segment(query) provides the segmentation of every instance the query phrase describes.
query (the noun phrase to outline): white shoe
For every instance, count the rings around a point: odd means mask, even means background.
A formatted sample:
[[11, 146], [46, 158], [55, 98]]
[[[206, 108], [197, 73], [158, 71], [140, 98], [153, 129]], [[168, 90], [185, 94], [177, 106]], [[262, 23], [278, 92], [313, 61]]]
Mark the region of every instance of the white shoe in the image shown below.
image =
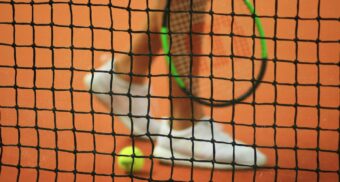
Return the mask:
[[133, 130], [132, 134], [136, 136], [141, 136], [145, 139], [149, 139], [148, 138], [147, 134], [158, 134], [160, 127], [160, 123], [152, 119], [148, 119], [147, 116], [150, 115], [149, 108], [149, 102], [147, 96], [149, 92], [148, 84], [140, 85], [142, 84], [131, 84], [128, 82], [119, 78], [114, 74], [110, 74], [111, 67], [112, 61], [108, 61], [106, 64], [96, 70], [93, 74], [91, 73], [87, 74], [84, 79], [84, 82], [87, 89], [109, 108], [111, 108], [113, 113], [131, 130]]
[[[162, 124], [160, 133], [165, 136], [159, 136], [157, 139], [157, 143], [153, 155], [158, 158], [162, 162], [172, 164], [189, 166], [210, 168], [214, 167], [216, 169], [234, 169], [232, 168], [239, 169], [251, 168], [255, 166], [263, 166], [266, 162], [266, 158], [264, 154], [252, 147], [246, 145], [239, 141], [235, 141], [235, 144], [232, 144], [233, 140], [229, 135], [223, 132], [221, 124], [205, 121], [199, 121], [194, 126], [187, 129], [178, 131], [174, 130], [170, 130], [169, 123]], [[195, 136], [191, 136], [193, 132]]]

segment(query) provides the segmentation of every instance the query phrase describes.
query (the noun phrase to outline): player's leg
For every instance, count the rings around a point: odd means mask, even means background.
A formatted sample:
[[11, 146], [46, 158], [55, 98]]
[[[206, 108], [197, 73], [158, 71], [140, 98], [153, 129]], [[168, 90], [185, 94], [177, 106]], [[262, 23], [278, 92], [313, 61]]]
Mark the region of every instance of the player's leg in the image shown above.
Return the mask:
[[178, 130], [182, 130], [193, 126], [194, 122], [204, 117], [203, 109], [201, 105], [191, 99], [181, 90], [176, 81], [175, 82], [173, 78], [171, 88], [172, 86], [172, 93], [171, 106], [171, 111], [172, 111], [171, 115], [174, 119], [172, 120], [173, 124], [172, 125], [173, 129]]
[[[234, 163], [236, 168], [244, 168], [251, 167], [254, 165], [260, 166], [265, 164], [266, 158], [262, 153], [248, 145], [248, 146], [239, 141], [235, 140], [225, 132], [222, 125], [217, 123], [209, 116], [205, 116], [203, 110], [203, 106], [194, 101], [181, 90], [175, 81], [172, 81], [171, 89], [172, 103], [171, 101], [172, 115], [171, 123], [161, 125], [160, 133], [165, 136], [158, 137], [157, 145], [154, 151], [155, 156], [163, 158], [163, 162], [202, 167], [213, 167], [223, 169], [233, 168], [232, 164]], [[192, 71], [191, 75], [198, 75], [198, 71], [200, 66], [198, 61], [199, 57], [194, 56], [191, 63]], [[207, 3], [210, 1], [204, 0], [193, 0], [192, 3]], [[201, 45], [196, 45], [196, 48], [190, 50], [197, 51], [201, 51]], [[172, 3], [183, 3], [182, 0], [173, 0]], [[182, 8], [191, 9], [189, 7], [180, 6]], [[170, 160], [174, 157], [177, 160]], [[197, 28], [195, 31], [200, 32]], [[194, 162], [190, 162], [193, 158]], [[185, 4], [190, 6], [190, 3]], [[183, 97], [181, 98], [174, 98], [176, 97]], [[212, 163], [214, 160], [214, 166]]]
[[[172, 41], [172, 46], [171, 53], [175, 56], [172, 56], [172, 61], [178, 64], [183, 63], [182, 65], [178, 65], [178, 67], [185, 67], [181, 69], [186, 70], [188, 75], [197, 76], [199, 71], [200, 63], [199, 59], [202, 57], [198, 56], [202, 51], [202, 44], [197, 44], [200, 40], [200, 36], [196, 34], [191, 34], [190, 41], [197, 43], [193, 44], [184, 41], [189, 47], [190, 52], [184, 48], [182, 49], [177, 47], [183, 47], [183, 43], [182, 41], [187, 39], [187, 33], [182, 33], [191, 31], [196, 32], [203, 32], [204, 26], [191, 26], [195, 21], [204, 19], [205, 15], [201, 13], [189, 13], [189, 11], [204, 11], [207, 9], [209, 1], [205, 0], [196, 0], [192, 1], [171, 0], [170, 9], [175, 12], [170, 13], [169, 20], [169, 29], [175, 33], [171, 35]], [[172, 122], [173, 129], [179, 130], [192, 127], [194, 121], [201, 119], [204, 115], [202, 106], [193, 101], [188, 95], [183, 92], [174, 79], [172, 79], [171, 90], [171, 113], [173, 118]], [[194, 82], [194, 78], [182, 77], [182, 78], [185, 83]], [[184, 22], [179, 26], [175, 23], [179, 21], [180, 18]], [[204, 20], [201, 24], [205, 24]], [[197, 3], [201, 3], [198, 6]]]
[[[152, 53], [158, 53], [161, 47], [160, 44], [159, 35], [153, 34], [138, 34], [132, 33], [132, 49], [131, 51], [134, 55], [115, 54], [115, 58], [107, 61], [104, 65], [99, 68], [93, 73], [86, 75], [84, 82], [88, 89], [92, 91], [97, 98], [107, 106], [128, 127], [134, 135], [142, 135], [145, 137], [147, 133], [156, 134], [159, 130], [160, 124], [156, 121], [147, 117], [150, 115], [149, 106], [149, 102], [147, 96], [150, 92], [146, 74], [147, 75], [149, 71], [150, 64], [152, 63], [152, 57], [148, 56]], [[159, 13], [149, 12], [149, 21], [145, 19], [145, 26], [144, 28], [145, 32], [149, 30], [153, 32], [160, 32], [161, 22]], [[153, 9], [163, 9], [165, 5], [165, 1], [161, 1], [148, 1], [151, 3], [150, 8]], [[129, 73], [141, 75], [142, 76], [131, 76]], [[143, 55], [135, 55], [137, 54], [145, 54]], [[133, 96], [128, 96], [130, 94]]]
[[[160, 10], [164, 9], [166, 1], [164, 0], [149, 0], [149, 8], [152, 10], [148, 12], [148, 17], [142, 20], [146, 22], [143, 29], [139, 29], [137, 30], [144, 33], [132, 33], [131, 47], [132, 49], [131, 51], [132, 55], [122, 54], [117, 54], [115, 61], [115, 67], [117, 72], [124, 73], [131, 73], [141, 75], [146, 75], [150, 72], [149, 68], [153, 58], [152, 55], [159, 53], [161, 48], [161, 43], [159, 34], [161, 27], [162, 21], [162, 17], [163, 13], [160, 11], [151, 11], [154, 10]], [[132, 83], [140, 84], [146, 82], [147, 78], [146, 76], [133, 76]], [[130, 81], [131, 77], [128, 75], [118, 75], [126, 81]], [[155, 33], [146, 34], [145, 32], [150, 32], [159, 32]]]
[[[141, 75], [147, 75], [149, 71], [150, 64], [152, 64], [152, 55], [160, 52], [161, 47], [159, 34], [155, 33], [146, 34], [146, 32], [160, 32], [162, 21], [162, 17], [163, 13], [160, 11], [165, 8], [166, 0], [148, 0], [148, 7], [150, 10], [147, 15], [141, 21], [145, 22], [143, 28], [138, 28], [138, 31], [144, 33], [131, 33], [131, 51], [132, 55], [122, 54], [117, 54], [115, 58], [115, 71], [122, 73], [131, 73]], [[132, 82], [137, 84], [141, 84], [147, 80], [147, 76], [133, 76]], [[118, 75], [126, 81], [130, 81], [131, 77], [128, 75]], [[134, 1], [130, 2], [133, 3]]]

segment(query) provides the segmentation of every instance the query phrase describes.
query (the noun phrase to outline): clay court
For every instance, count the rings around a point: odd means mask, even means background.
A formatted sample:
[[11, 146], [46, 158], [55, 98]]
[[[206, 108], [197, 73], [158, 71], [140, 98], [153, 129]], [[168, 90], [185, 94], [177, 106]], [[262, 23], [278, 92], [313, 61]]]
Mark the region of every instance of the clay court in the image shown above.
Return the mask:
[[[207, 112], [214, 120], [225, 124], [225, 130], [234, 134], [236, 138], [256, 147], [267, 155], [268, 161], [265, 166], [249, 170], [221, 170], [194, 168], [160, 164], [158, 160], [152, 157], [152, 149], [156, 143], [149, 140], [133, 140], [128, 129], [102, 104], [83, 86], [83, 76], [94, 68], [98, 68], [106, 60], [111, 58], [114, 50], [120, 53], [128, 52], [130, 35], [126, 31], [129, 27], [129, 16], [134, 30], [140, 30], [146, 18], [146, 0], [118, 1], [98, 0], [92, 0], [90, 6], [87, 1], [77, 0], [70, 3], [65, 0], [50, 1], [40, 0], [31, 3], [25, 0], [12, 1], [0, 0], [0, 105], [1, 119], [0, 181], [196, 181], [339, 181], [339, 108], [340, 104], [339, 83], [339, 42], [340, 38], [339, 23], [339, 0], [256, 0], [257, 15], [261, 17], [265, 29], [268, 47], [268, 65], [263, 82], [253, 95], [240, 104], [224, 108], [207, 108]], [[169, 117], [170, 113], [168, 68], [164, 60], [164, 56], [155, 56], [151, 74], [152, 97], [150, 97], [152, 117]], [[146, 162], [142, 171], [131, 175], [126, 173], [117, 166], [116, 156], [123, 147], [134, 144], [143, 150]], [[223, 0], [215, 0], [214, 12], [231, 13], [230, 4]], [[239, 75], [248, 75], [250, 67], [239, 68]], [[241, 3], [236, 3], [237, 10], [242, 13], [247, 12]], [[130, 12], [126, 9], [130, 6]]]

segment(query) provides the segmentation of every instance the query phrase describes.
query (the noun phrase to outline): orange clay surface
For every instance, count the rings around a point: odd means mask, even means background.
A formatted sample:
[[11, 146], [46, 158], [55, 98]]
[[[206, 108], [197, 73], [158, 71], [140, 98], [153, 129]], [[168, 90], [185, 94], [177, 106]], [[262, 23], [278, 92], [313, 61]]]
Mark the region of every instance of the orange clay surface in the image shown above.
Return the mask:
[[[14, 12], [10, 3], [0, 3], [0, 65], [1, 157], [1, 165], [0, 181], [34, 181], [38, 180], [43, 181], [111, 181], [113, 176], [114, 181], [131, 181], [130, 177], [117, 167], [116, 157], [111, 154], [116, 154], [125, 146], [134, 144], [143, 150], [145, 155], [149, 156], [155, 143], [137, 140], [133, 141], [130, 137], [118, 135], [130, 133], [119, 120], [110, 116], [107, 108], [85, 91], [82, 82], [83, 77], [93, 66], [97, 67], [112, 56], [110, 50], [129, 51], [129, 34], [125, 32], [96, 29], [92, 32], [90, 28], [74, 28], [72, 33], [68, 25], [72, 22], [68, 4], [53, 3], [53, 23], [66, 27], [54, 27], [52, 32], [50, 26], [35, 26], [34, 42], [38, 48], [32, 49], [33, 38], [32, 34], [33, 30], [31, 24], [18, 24], [22, 22], [31, 22], [32, 17], [37, 24], [50, 24], [52, 10], [49, 4], [34, 5], [34, 11], [28, 4], [15, 4]], [[268, 67], [264, 80], [270, 82], [287, 83], [287, 85], [262, 84], [256, 93], [255, 100], [258, 104], [254, 107], [246, 104], [240, 104], [233, 107], [214, 109], [212, 114], [215, 120], [225, 122], [225, 129], [247, 144], [254, 144], [268, 156], [268, 163], [265, 167], [254, 170], [229, 171], [162, 165], [156, 159], [146, 158], [146, 164], [142, 171], [133, 175], [140, 178], [156, 180], [207, 181], [251, 181], [255, 179], [259, 181], [318, 181], [338, 181], [339, 162], [339, 109], [339, 66], [333, 63], [339, 63], [339, 43], [316, 43], [307, 41], [293, 42], [288, 40], [297, 37], [304, 40], [316, 40], [318, 36], [318, 27], [320, 27], [319, 40], [340, 40], [339, 21], [322, 20], [319, 25], [316, 20], [299, 20], [297, 32], [295, 19], [284, 19], [262, 18], [267, 38], [275, 35], [283, 40], [267, 40], [269, 57]], [[72, 5], [72, 20], [74, 25], [101, 27], [107, 28], [111, 26], [109, 7], [92, 6], [90, 10], [88, 6]], [[120, 7], [127, 7], [128, 0], [117, 1], [113, 0], [112, 15], [114, 29], [128, 29], [128, 12]], [[339, 18], [339, 0], [321, 0], [320, 9], [320, 16], [326, 18]], [[296, 0], [278, 0], [278, 17], [295, 17], [297, 11]], [[317, 0], [300, 0], [299, 16], [303, 18], [315, 18], [317, 14]], [[151, 109], [153, 116], [162, 117], [169, 115], [169, 99], [151, 99]], [[168, 77], [152, 77], [152, 85], [153, 95], [168, 96]], [[263, 16], [275, 16], [275, 0], [256, 0], [257, 14]], [[131, 12], [132, 29], [139, 30], [146, 18], [146, 12]], [[152, 74], [163, 74], [167, 73], [164, 57], [155, 57]], [[215, 0], [216, 11], [230, 12], [230, 1]], [[133, 0], [131, 7], [145, 9], [145, 1]], [[14, 13], [17, 25], [5, 24], [1, 22], [12, 22]], [[245, 12], [242, 3], [237, 3], [236, 7]], [[107, 0], [96, 0], [91, 3], [108, 3]], [[18, 45], [15, 50], [9, 44], [15, 43]], [[76, 0], [72, 2], [86, 4], [85, 1]], [[256, 123], [257, 127], [241, 125]], [[63, 48], [48, 49], [52, 45]], [[331, 85], [315, 87], [319, 79], [320, 85]], [[331, 63], [316, 65], [317, 59], [322, 63]], [[245, 102], [252, 102], [254, 98], [249, 98]], [[90, 51], [91, 46], [99, 50]], [[294, 60], [299, 60], [298, 64], [293, 64]], [[14, 64], [21, 68], [13, 69]], [[294, 108], [293, 104], [303, 105]], [[90, 23], [90, 11], [93, 17]], [[235, 121], [234, 128], [230, 121]], [[273, 62], [274, 57], [280, 61]], [[299, 86], [290, 85], [297, 82]], [[16, 82], [18, 89], [13, 87]], [[73, 43], [74, 49], [69, 48]], [[76, 68], [71, 72], [70, 67]], [[33, 2], [47, 2], [41, 0]], [[320, 173], [315, 172], [318, 167]], [[14, 2], [27, 2], [22, 0]], [[318, 104], [322, 107], [317, 109]]]

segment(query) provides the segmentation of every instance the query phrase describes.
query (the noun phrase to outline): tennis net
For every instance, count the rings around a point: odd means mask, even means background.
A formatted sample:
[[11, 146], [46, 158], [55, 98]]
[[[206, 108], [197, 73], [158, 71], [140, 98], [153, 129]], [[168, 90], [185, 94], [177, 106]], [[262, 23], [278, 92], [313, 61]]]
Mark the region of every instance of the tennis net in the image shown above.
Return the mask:
[[[268, 48], [267, 68], [260, 85], [248, 98], [241, 102], [224, 108], [216, 108], [205, 106], [205, 112], [212, 117], [209, 121], [223, 124], [225, 130], [248, 145], [263, 151], [268, 159], [267, 165], [260, 167], [253, 167], [247, 171], [206, 169], [173, 165], [161, 165], [152, 153], [157, 142], [150, 139], [151, 135], [147, 134], [150, 140], [141, 141], [121, 124], [115, 114], [98, 101], [93, 92], [84, 88], [83, 79], [85, 74], [93, 72], [106, 61], [117, 56], [126, 56], [132, 58], [147, 56], [153, 62], [147, 74], [121, 73], [128, 76], [149, 79], [151, 83], [147, 97], [151, 106], [145, 118], [176, 120], [171, 111], [171, 99], [176, 99], [171, 93], [169, 81], [171, 75], [165, 61], [167, 55], [161, 52], [153, 52], [151, 37], [161, 36], [162, 32], [151, 30], [150, 15], [155, 14], [161, 18], [165, 10], [154, 8], [155, 0], [125, 0], [121, 1], [107, 0], [75, 1], [61, 0], [50, 1], [44, 0], [0, 0], [0, 110], [1, 114], [0, 127], [0, 181], [110, 181], [114, 180], [149, 181], [239, 181], [243, 180], [256, 181], [316, 181], [339, 181], [339, 123], [340, 95], [339, 66], [340, 38], [339, 27], [340, 15], [338, 9], [340, 3], [336, 0], [252, 0], [257, 17], [261, 19], [265, 34], [264, 38]], [[235, 20], [242, 19], [251, 25], [240, 35], [234, 32], [224, 33], [227, 38], [231, 39], [239, 37], [251, 40], [252, 44], [250, 50], [245, 50], [251, 61], [244, 65], [235, 66], [234, 74], [242, 81], [252, 82], [254, 78], [253, 73], [261, 59], [258, 45], [260, 38], [253, 23], [256, 16], [249, 13], [243, 1], [227, 0], [208, 0], [211, 5], [209, 10], [197, 12], [193, 9], [186, 13], [229, 18], [231, 23]], [[129, 174], [124, 172], [117, 165], [117, 157], [121, 148], [127, 145], [139, 146], [144, 152], [145, 165], [142, 172]], [[135, 36], [144, 36], [149, 43], [149, 53], [141, 54], [131, 51]], [[231, 51], [231, 55], [217, 56], [233, 59], [237, 51]], [[205, 60], [214, 60], [214, 53], [207, 53]], [[214, 36], [213, 30], [206, 35]], [[237, 78], [229, 81], [237, 82]], [[184, 13], [174, 11], [170, 13]]]

